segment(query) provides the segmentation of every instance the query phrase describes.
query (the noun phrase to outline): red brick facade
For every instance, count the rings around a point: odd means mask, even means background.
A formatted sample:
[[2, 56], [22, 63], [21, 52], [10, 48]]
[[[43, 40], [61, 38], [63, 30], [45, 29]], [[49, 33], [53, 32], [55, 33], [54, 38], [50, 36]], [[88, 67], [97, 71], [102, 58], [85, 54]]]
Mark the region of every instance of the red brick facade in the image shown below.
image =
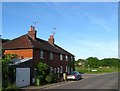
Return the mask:
[[17, 54], [18, 58], [28, 58], [33, 57], [33, 49], [20, 49], [16, 50], [5, 50], [4, 54], [6, 55], [7, 54]]

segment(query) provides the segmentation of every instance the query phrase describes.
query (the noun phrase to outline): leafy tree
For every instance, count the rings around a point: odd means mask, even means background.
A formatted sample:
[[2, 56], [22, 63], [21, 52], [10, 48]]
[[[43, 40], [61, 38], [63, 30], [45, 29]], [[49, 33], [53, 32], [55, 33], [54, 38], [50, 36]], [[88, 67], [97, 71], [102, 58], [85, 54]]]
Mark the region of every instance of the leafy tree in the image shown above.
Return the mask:
[[2, 39], [2, 43], [4, 43], [10, 41], [10, 39]]
[[90, 57], [86, 59], [87, 65], [91, 66], [89, 67], [92, 68], [97, 68], [99, 66], [98, 63], [98, 58], [96, 57]]
[[48, 65], [45, 63], [41, 61], [41, 63], [40, 61], [38, 65], [37, 66], [39, 75], [42, 75], [40, 74], [44, 75], [48, 68]]
[[48, 73], [49, 75], [48, 69], [48, 65], [42, 61], [40, 61], [36, 68], [37, 68], [37, 77], [35, 78], [39, 79], [41, 84], [45, 83], [46, 82], [45, 78]]
[[[6, 87], [11, 83], [11, 78], [13, 77], [14, 77], [15, 73], [13, 68], [12, 68], [7, 64], [12, 63], [13, 63], [12, 58], [17, 57], [15, 54], [7, 54], [7, 56], [6, 54], [2, 60], [2, 75], [3, 83], [3, 87], [7, 88]], [[11, 76], [12, 76], [12, 77], [11, 77]]]
[[79, 66], [79, 62], [80, 63], [83, 65], [87, 64], [85, 63], [87, 62], [83, 59], [77, 59], [79, 60], [75, 61], [76, 66]]

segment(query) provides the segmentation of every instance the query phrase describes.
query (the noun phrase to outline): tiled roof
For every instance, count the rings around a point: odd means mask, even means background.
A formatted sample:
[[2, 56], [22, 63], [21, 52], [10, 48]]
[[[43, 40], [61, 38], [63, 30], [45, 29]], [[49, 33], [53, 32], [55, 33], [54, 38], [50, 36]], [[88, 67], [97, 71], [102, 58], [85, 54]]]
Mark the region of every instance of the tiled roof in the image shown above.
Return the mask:
[[5, 49], [18, 49], [23, 48], [21, 49], [26, 48], [32, 48], [32, 45], [30, 41], [29, 42], [29, 37], [26, 35], [21, 36], [19, 37], [4, 43], [3, 42], [2, 48]]
[[3, 45], [3, 49], [20, 49], [33, 48], [45, 50], [57, 53], [67, 54], [68, 55], [73, 55], [57, 45], [56, 44], [52, 45], [47, 41], [43, 40], [39, 38], [36, 38], [35, 40], [31, 38], [28, 34], [26, 34], [24, 35], [19, 37], [7, 42], [3, 43], [2, 47]]
[[55, 44], [54, 46], [60, 50], [64, 52], [66, 53], [64, 54], [75, 56], [61, 47]]

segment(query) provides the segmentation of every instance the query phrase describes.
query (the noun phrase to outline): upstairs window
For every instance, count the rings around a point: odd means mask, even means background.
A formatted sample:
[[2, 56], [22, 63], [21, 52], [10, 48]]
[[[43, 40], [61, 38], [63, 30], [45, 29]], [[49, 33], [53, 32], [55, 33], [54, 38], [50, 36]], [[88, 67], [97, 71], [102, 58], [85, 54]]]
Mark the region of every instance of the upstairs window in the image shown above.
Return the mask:
[[50, 60], [54, 59], [53, 58], [53, 54], [54, 53], [50, 52]]
[[71, 56], [71, 61], [73, 61], [73, 56]]
[[67, 62], [68, 60], [68, 56], [66, 54], [65, 58]]
[[63, 56], [64, 55], [60, 54], [60, 60], [63, 60]]
[[44, 57], [43, 58], [44, 54], [43, 50], [40, 50], [40, 58], [43, 59]]

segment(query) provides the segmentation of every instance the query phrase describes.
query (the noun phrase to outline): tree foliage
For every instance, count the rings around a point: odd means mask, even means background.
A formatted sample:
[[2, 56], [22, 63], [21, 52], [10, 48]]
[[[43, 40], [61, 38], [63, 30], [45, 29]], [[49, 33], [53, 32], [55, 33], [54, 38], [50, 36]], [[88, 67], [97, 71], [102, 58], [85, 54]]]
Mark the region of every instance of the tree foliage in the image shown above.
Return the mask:
[[[9, 85], [9, 83], [11, 83], [11, 78], [13, 78], [15, 74], [14, 69], [9, 66], [10, 63], [13, 63], [12, 58], [17, 57], [17, 55], [14, 54], [8, 54], [4, 56], [4, 58], [2, 59], [2, 79], [3, 79], [3, 87], [7, 87]], [[12, 77], [11, 77], [12, 76]]]
[[90, 57], [86, 59], [87, 65], [88, 65], [92, 68], [97, 68], [99, 66], [98, 62], [98, 58], [94, 57]]
[[88, 64], [90, 68], [94, 68], [103, 67], [118, 67], [120, 63], [120, 59], [114, 58], [107, 58], [101, 59], [101, 60], [96, 57], [90, 57], [86, 59], [79, 59], [75, 62], [76, 66], [80, 66], [79, 65], [80, 62], [84, 64], [86, 68], [87, 66], [88, 68]]
[[39, 62], [38, 66], [37, 64], [38, 72], [39, 74], [43, 74], [44, 75], [46, 70], [48, 69], [48, 65], [45, 63], [41, 61], [42, 62]]

